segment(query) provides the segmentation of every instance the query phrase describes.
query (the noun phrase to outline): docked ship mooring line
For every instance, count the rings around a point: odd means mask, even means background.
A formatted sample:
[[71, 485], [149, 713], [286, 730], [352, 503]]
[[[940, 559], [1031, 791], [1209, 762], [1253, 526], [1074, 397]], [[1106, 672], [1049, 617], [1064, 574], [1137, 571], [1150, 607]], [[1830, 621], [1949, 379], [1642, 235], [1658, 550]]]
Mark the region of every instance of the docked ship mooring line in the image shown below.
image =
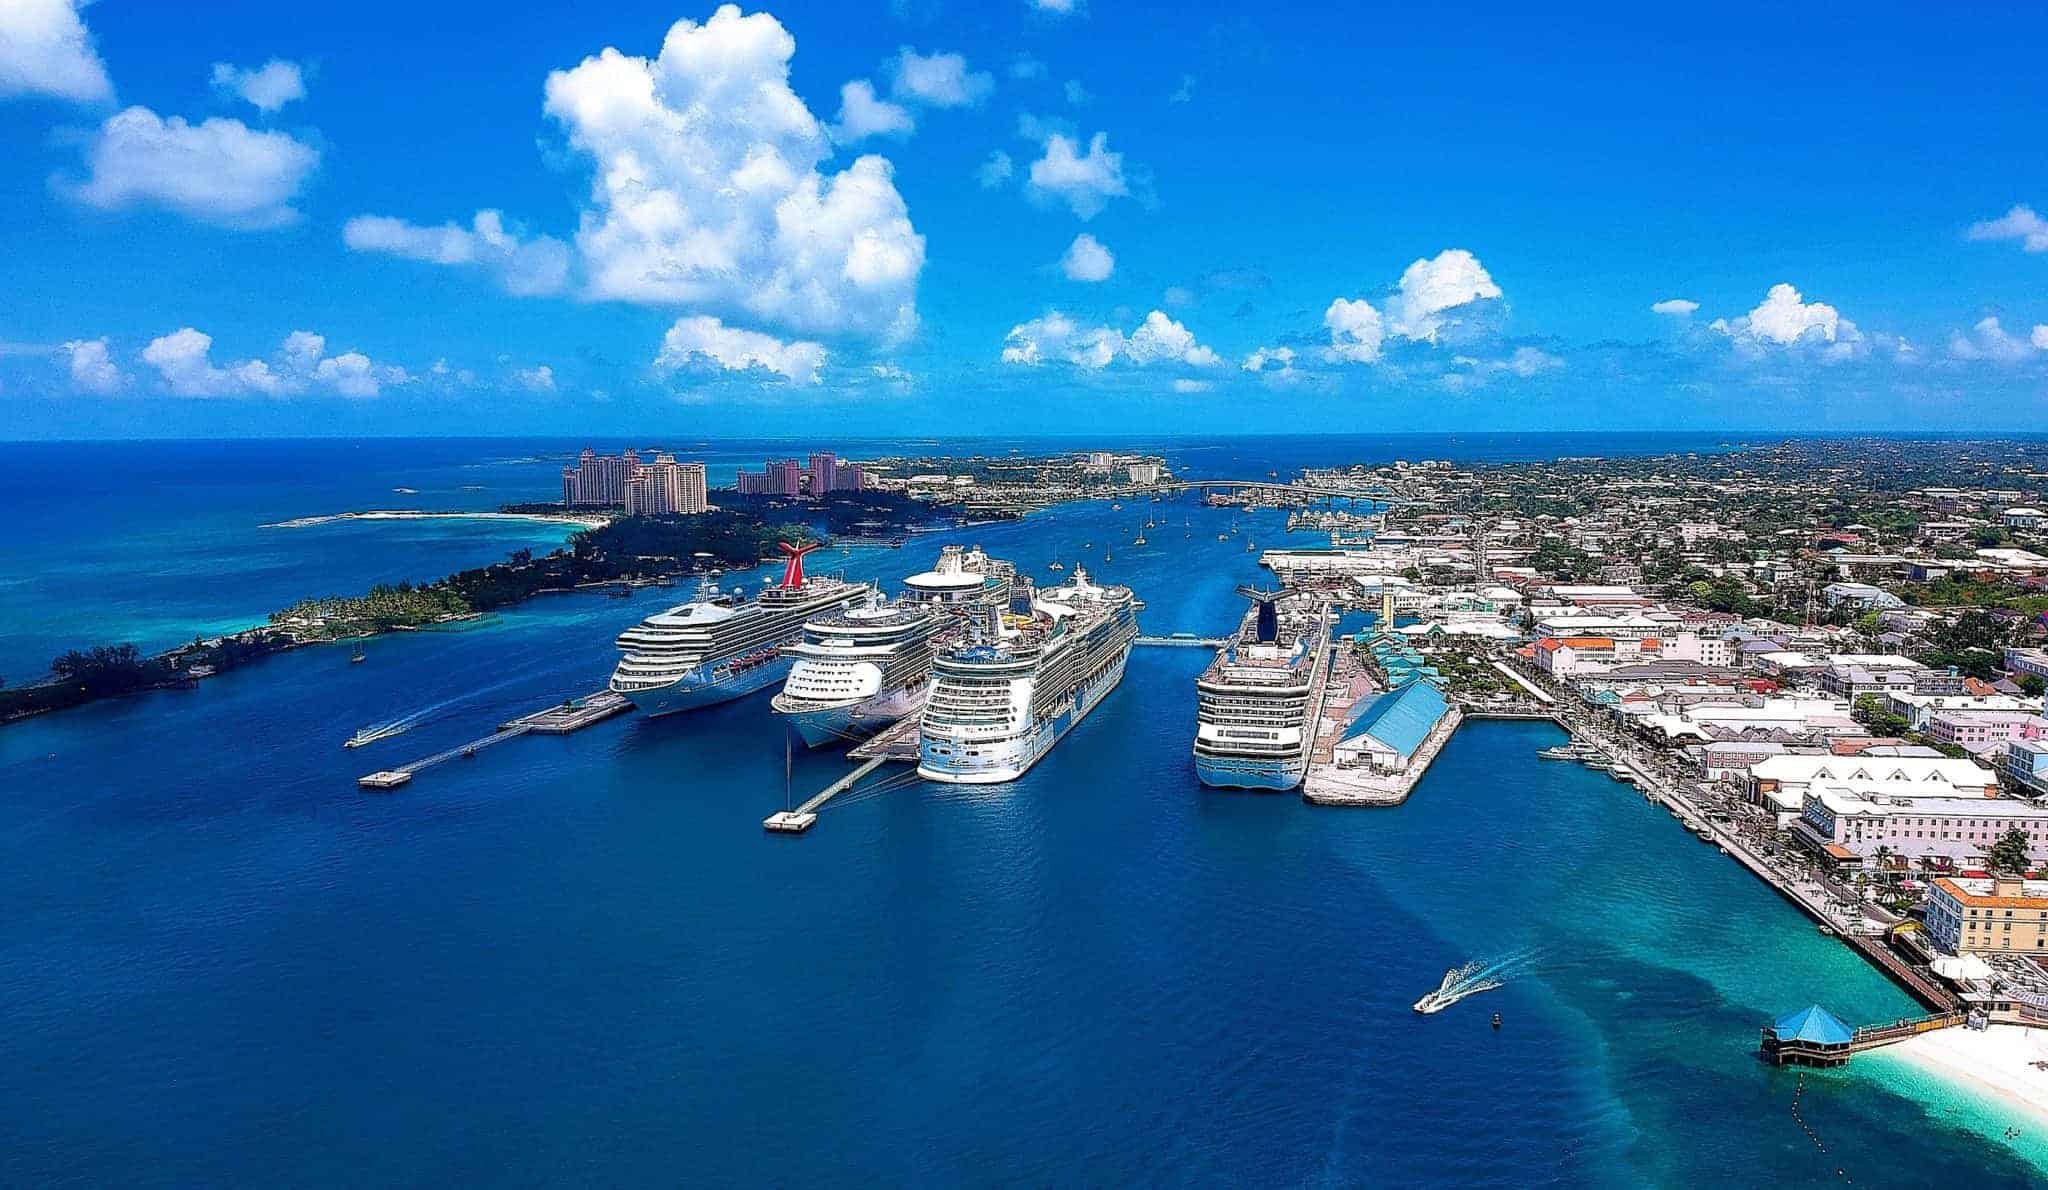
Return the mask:
[[920, 782], [921, 778], [917, 777], [915, 769], [891, 774], [870, 784], [843, 793], [819, 808], [820, 812], [862, 802], [884, 793], [891, 792]]

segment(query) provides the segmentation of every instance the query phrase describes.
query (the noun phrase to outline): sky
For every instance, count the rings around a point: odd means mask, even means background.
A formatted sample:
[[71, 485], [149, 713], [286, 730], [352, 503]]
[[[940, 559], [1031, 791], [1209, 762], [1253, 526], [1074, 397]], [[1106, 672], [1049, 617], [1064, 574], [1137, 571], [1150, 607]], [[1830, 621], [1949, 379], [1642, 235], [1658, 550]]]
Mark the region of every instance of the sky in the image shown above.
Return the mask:
[[598, 4], [0, 0], [0, 438], [496, 434], [971, 434], [1641, 429], [2048, 430], [2047, 9], [1866, 4], [1854, 14], [1795, 6], [1140, 4], [1124, 0], [842, 0], [745, 8], [619, 0]]

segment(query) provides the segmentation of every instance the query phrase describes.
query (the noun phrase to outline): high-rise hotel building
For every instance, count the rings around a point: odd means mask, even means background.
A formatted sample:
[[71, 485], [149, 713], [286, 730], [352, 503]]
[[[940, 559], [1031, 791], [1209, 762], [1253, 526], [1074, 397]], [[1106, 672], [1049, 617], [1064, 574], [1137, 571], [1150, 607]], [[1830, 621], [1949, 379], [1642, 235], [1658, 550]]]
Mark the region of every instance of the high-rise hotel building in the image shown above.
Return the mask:
[[623, 503], [626, 483], [640, 463], [638, 453], [629, 449], [620, 456], [602, 456], [585, 447], [576, 466], [565, 468], [561, 474], [564, 505], [617, 505]]
[[702, 463], [680, 463], [668, 452], [657, 454], [654, 463], [638, 467], [626, 482], [623, 502], [627, 516], [671, 514], [691, 515], [704, 513], [709, 509], [705, 467]]
[[738, 493], [789, 496], [808, 494], [815, 496], [837, 491], [857, 491], [866, 489], [866, 477], [860, 465], [839, 460], [832, 452], [813, 452], [806, 466], [795, 459], [766, 462], [759, 473], [740, 471], [735, 479]]
[[704, 464], [678, 462], [670, 452], [660, 452], [651, 464], [643, 464], [637, 451], [628, 450], [619, 456], [601, 456], [586, 447], [576, 465], [562, 470], [563, 503], [568, 506], [623, 506], [627, 515], [696, 514], [710, 509]]

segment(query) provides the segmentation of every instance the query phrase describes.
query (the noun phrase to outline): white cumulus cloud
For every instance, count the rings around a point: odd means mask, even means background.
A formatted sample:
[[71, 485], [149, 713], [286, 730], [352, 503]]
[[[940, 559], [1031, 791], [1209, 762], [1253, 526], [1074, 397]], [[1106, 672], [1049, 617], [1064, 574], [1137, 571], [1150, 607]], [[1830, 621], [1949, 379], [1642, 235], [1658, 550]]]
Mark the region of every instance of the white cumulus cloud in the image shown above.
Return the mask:
[[1089, 233], [1080, 233], [1074, 240], [1062, 258], [1061, 265], [1065, 276], [1071, 280], [1086, 282], [1100, 282], [1108, 279], [1114, 270], [1114, 255]]
[[109, 339], [103, 337], [91, 340], [73, 340], [60, 345], [66, 356], [72, 384], [78, 391], [103, 396], [113, 395], [126, 388], [128, 380], [111, 356]]
[[1194, 394], [1209, 391], [1213, 386], [1212, 382], [1206, 380], [1186, 378], [1177, 378], [1172, 383], [1172, 390], [1179, 394]]
[[514, 380], [522, 387], [534, 393], [552, 393], [557, 391], [557, 381], [551, 365], [542, 365], [514, 370]]
[[162, 118], [145, 107], [130, 107], [108, 119], [86, 147], [87, 179], [71, 190], [76, 199], [109, 211], [139, 205], [161, 206], [200, 221], [235, 229], [265, 229], [292, 223], [300, 214], [291, 204], [319, 160], [319, 152], [283, 133], [253, 130], [236, 120], [215, 117], [195, 126], [178, 117]]
[[792, 383], [819, 384], [819, 373], [829, 353], [817, 342], [796, 341], [786, 342], [760, 332], [726, 326], [717, 318], [699, 315], [679, 319], [665, 335], [655, 365], [671, 370], [697, 362], [707, 362], [727, 371], [745, 371], [758, 368], [780, 375]]
[[1659, 301], [1652, 304], [1651, 310], [1659, 315], [1688, 316], [1697, 311], [1700, 303], [1688, 299], [1674, 298]]
[[0, 96], [39, 95], [80, 102], [107, 102], [113, 100], [113, 88], [79, 12], [84, 0], [5, 0], [0, 3]]
[[889, 65], [892, 97], [900, 101], [910, 101], [937, 108], [954, 108], [978, 104], [992, 92], [994, 82], [988, 73], [970, 71], [963, 55], [955, 53], [918, 54], [912, 47], [904, 46]]
[[841, 105], [837, 121], [832, 130], [833, 139], [845, 145], [872, 135], [905, 136], [915, 130], [915, 120], [904, 106], [878, 98], [872, 83], [864, 78], [845, 83], [841, 89]]
[[1949, 353], [1957, 359], [2001, 363], [2016, 363], [2029, 359], [2037, 352], [2048, 348], [2048, 325], [2037, 325], [2026, 338], [2006, 332], [1996, 316], [1988, 316], [1980, 320], [1969, 332], [1952, 332], [1949, 343]]
[[1385, 336], [1384, 320], [1380, 312], [1366, 300], [1338, 298], [1325, 310], [1324, 323], [1330, 333], [1331, 343], [1323, 354], [1334, 362], [1372, 363], [1380, 358]]
[[1051, 14], [1055, 16], [1064, 16], [1079, 10], [1082, 0], [1026, 0], [1029, 7], [1038, 12]]
[[569, 247], [561, 241], [544, 235], [526, 238], [507, 228], [499, 210], [478, 211], [467, 229], [451, 222], [430, 228], [388, 216], [366, 215], [350, 219], [343, 228], [344, 243], [354, 251], [383, 253], [439, 265], [475, 267], [492, 275], [507, 292], [521, 297], [559, 293], [566, 285], [571, 263]]
[[576, 238], [593, 298], [742, 312], [755, 319], [805, 332], [866, 334], [900, 340], [916, 328], [915, 287], [925, 259], [925, 239], [914, 230], [886, 159], [862, 155], [837, 174], [820, 172], [832, 149], [828, 134], [788, 84], [795, 40], [773, 16], [726, 5], [703, 24], [684, 19], [671, 26], [656, 59], [633, 57], [610, 48], [546, 79], [545, 109], [567, 132], [569, 144], [594, 160], [592, 192]]
[[272, 58], [261, 67], [245, 68], [226, 63], [213, 63], [211, 75], [212, 86], [223, 93], [240, 97], [264, 113], [274, 113], [290, 102], [305, 98], [307, 93], [302, 68], [296, 62]]
[[1854, 324], [1841, 318], [1837, 309], [1825, 303], [1805, 302], [1799, 290], [1787, 283], [1778, 283], [1769, 289], [1764, 300], [1746, 315], [1733, 320], [1718, 319], [1710, 326], [1732, 337], [1771, 343], [1782, 346], [1808, 339], [1830, 343], [1856, 334]]
[[1199, 343], [1187, 327], [1154, 309], [1128, 337], [1114, 327], [1082, 325], [1058, 311], [1013, 327], [1006, 333], [1001, 361], [1028, 366], [1060, 361], [1089, 370], [1103, 369], [1120, 359], [1139, 366], [1170, 362], [1206, 368], [1221, 363], [1216, 351]]
[[1263, 373], [1270, 369], [1276, 373], [1291, 373], [1296, 354], [1292, 348], [1283, 346], [1257, 348], [1246, 356], [1241, 365], [1244, 372]]
[[1407, 339], [1434, 341], [1447, 322], [1447, 312], [1481, 301], [1501, 298], [1502, 292], [1471, 251], [1450, 248], [1431, 258], [1416, 259], [1401, 275], [1396, 295], [1390, 300], [1387, 312], [1389, 329]]
[[1053, 133], [1044, 139], [1042, 156], [1029, 166], [1028, 188], [1033, 197], [1043, 200], [1063, 202], [1081, 219], [1088, 220], [1101, 211], [1112, 198], [1128, 196], [1130, 191], [1124, 176], [1121, 154], [1107, 150], [1107, 133], [1097, 133], [1091, 138], [1086, 152], [1082, 153], [1076, 140], [1060, 133]]
[[2028, 205], [2020, 204], [2013, 207], [2004, 215], [1996, 219], [1975, 223], [1968, 229], [1967, 238], [1974, 241], [1993, 241], [2016, 240], [2021, 243], [2023, 251], [2030, 253], [2048, 252], [2048, 223]]
[[402, 367], [377, 364], [358, 351], [327, 357], [324, 336], [299, 330], [286, 337], [273, 360], [251, 359], [217, 366], [211, 359], [212, 337], [189, 326], [152, 341], [142, 351], [141, 360], [156, 371], [167, 392], [184, 397], [291, 396], [318, 390], [354, 398], [376, 397], [386, 386], [408, 384], [412, 378]]

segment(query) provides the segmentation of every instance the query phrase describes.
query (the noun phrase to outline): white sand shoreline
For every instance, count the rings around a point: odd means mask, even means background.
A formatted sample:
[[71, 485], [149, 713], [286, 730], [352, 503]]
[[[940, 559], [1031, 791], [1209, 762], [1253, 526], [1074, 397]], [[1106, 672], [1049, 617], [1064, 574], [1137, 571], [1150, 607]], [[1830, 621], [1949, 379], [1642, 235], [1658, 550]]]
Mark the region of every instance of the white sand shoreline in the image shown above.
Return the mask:
[[392, 510], [367, 510], [305, 517], [263, 525], [267, 528], [296, 528], [356, 520], [489, 520], [568, 524], [589, 528], [601, 527], [611, 520], [603, 515], [563, 513], [529, 513]]
[[2030, 1065], [2035, 1062], [2048, 1063], [2048, 1031], [2011, 1025], [1995, 1025], [1982, 1031], [1959, 1027], [1932, 1031], [1885, 1049], [1930, 1074], [1980, 1091], [2013, 1109], [2048, 1126], [2048, 1070]]

